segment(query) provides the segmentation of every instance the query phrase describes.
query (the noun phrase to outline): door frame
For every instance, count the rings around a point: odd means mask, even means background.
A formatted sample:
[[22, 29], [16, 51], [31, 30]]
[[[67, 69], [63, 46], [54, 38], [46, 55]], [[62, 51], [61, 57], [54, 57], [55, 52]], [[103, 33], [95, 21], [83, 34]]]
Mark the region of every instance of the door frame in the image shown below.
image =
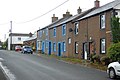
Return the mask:
[[61, 42], [58, 42], [58, 56], [61, 56], [62, 54], [62, 47], [61, 49], [62, 45]]
[[52, 42], [49, 42], [49, 45], [48, 54], [51, 55], [52, 49]]
[[89, 55], [90, 57], [90, 43], [85, 42], [84, 44], [83, 42], [83, 59], [88, 60], [90, 59]]

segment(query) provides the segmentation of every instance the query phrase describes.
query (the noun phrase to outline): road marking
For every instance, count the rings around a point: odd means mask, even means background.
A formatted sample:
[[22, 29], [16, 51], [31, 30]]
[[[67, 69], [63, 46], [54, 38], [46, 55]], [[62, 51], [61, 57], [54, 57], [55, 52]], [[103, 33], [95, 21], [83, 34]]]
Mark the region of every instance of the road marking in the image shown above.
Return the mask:
[[1, 61], [0, 63], [0, 66], [5, 74], [9, 80], [16, 80], [16, 78], [5, 65], [4, 67]]
[[0, 58], [0, 61], [4, 61], [4, 59], [2, 58]]

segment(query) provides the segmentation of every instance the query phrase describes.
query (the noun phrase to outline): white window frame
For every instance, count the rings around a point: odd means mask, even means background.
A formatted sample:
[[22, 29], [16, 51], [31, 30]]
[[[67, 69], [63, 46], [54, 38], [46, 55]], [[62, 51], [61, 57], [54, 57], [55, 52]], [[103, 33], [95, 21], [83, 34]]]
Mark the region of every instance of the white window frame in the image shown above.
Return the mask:
[[106, 18], [105, 20], [105, 14], [101, 14], [103, 15], [100, 15], [100, 29], [105, 29], [105, 22]]
[[48, 28], [46, 28], [46, 36], [48, 36]]
[[56, 52], [56, 43], [53, 43], [53, 51]]
[[75, 53], [78, 54], [78, 47], [79, 45], [76, 41], [75, 43]]
[[53, 31], [53, 36], [56, 37], [56, 28], [54, 28]]
[[105, 46], [106, 42], [104, 38], [103, 37], [100, 41], [101, 43], [101, 53], [105, 53], [106, 51], [106, 47], [105, 49], [106, 45]]
[[68, 43], [71, 44], [71, 38], [68, 38]]
[[63, 42], [63, 52], [67, 51], [66, 50], [66, 44], [67, 43]]
[[66, 24], [63, 24], [62, 27], [62, 36], [65, 36], [66, 34]]
[[79, 23], [77, 21], [75, 24], [75, 33], [76, 35], [80, 32], [78, 32], [79, 27]]

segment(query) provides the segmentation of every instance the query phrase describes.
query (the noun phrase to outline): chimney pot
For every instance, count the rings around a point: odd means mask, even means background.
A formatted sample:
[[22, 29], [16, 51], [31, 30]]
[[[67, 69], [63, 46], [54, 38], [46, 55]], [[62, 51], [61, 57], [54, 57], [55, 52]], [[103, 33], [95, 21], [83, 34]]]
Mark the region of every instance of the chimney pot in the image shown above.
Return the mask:
[[57, 18], [59, 17], [55, 17], [55, 14], [53, 14], [52, 21], [53, 22], [59, 19]]
[[94, 2], [94, 7], [97, 8], [101, 7], [100, 6], [100, 2], [101, 1], [97, 0]]
[[83, 10], [79, 7], [77, 10], [77, 12], [79, 15], [82, 11]]
[[66, 14], [63, 14], [63, 18], [72, 16], [72, 14], [69, 14], [71, 13], [67, 10]]

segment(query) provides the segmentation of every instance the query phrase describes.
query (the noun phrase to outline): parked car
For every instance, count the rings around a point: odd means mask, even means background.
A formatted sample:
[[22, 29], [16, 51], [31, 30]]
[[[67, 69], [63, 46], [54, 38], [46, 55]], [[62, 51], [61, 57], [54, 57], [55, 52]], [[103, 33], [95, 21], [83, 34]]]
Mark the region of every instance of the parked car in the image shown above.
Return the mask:
[[113, 62], [108, 65], [107, 74], [108, 72], [109, 78], [113, 79], [117, 77], [118, 76], [120, 76], [120, 61], [116, 62]]
[[22, 53], [29, 53], [33, 54], [33, 51], [31, 47], [29, 46], [23, 46], [22, 51]]
[[21, 51], [22, 50], [21, 46], [15, 46], [15, 51]]

